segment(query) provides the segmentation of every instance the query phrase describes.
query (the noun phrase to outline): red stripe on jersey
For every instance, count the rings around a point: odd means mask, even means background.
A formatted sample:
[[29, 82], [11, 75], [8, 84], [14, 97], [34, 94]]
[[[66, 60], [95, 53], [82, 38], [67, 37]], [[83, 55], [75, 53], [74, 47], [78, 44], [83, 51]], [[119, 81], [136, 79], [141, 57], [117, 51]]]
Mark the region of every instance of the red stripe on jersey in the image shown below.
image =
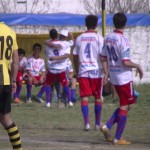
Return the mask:
[[101, 57], [107, 58], [108, 57], [100, 54]]
[[116, 30], [118, 29], [114, 30], [114, 32], [122, 34], [124, 33], [120, 30]]
[[130, 59], [126, 59], [122, 60], [123, 62], [126, 61], [130, 61]]
[[73, 54], [73, 57], [78, 57], [78, 55]]
[[86, 31], [84, 32], [86, 33], [98, 33], [94, 30], [88, 30]]

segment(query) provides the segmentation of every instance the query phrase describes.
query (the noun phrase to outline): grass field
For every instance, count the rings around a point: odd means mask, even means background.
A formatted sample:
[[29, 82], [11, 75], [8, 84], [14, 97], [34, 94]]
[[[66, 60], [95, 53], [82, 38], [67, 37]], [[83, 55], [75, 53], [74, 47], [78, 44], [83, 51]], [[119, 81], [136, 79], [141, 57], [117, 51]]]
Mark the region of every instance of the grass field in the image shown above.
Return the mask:
[[[56, 107], [56, 103], [54, 101], [51, 108], [46, 108], [45, 106], [35, 102], [31, 104], [24, 104], [20, 105], [16, 104], [12, 104], [12, 116], [14, 120], [18, 126], [20, 130], [24, 150], [120, 150], [150, 150], [150, 85], [140, 85], [135, 87], [141, 94], [138, 100], [138, 103], [133, 106], [130, 111], [128, 116], [127, 125], [123, 136], [127, 139], [132, 142], [132, 145], [126, 146], [115, 146], [106, 142], [101, 132], [94, 130], [94, 106], [92, 98], [89, 103], [90, 114], [91, 126], [91, 130], [87, 132], [83, 132], [83, 120], [82, 115], [80, 109], [80, 100], [75, 104], [73, 108], [68, 108], [61, 109]], [[103, 105], [102, 120], [104, 123], [118, 105], [117, 103], [112, 103], [110, 97], [107, 97]], [[5, 129], [4, 131], [2, 127], [0, 129], [0, 150], [7, 150], [11, 149]], [[25, 99], [26, 90], [24, 87], [21, 97]], [[37, 92], [38, 88], [34, 88], [33, 97]], [[112, 130], [113, 136], [116, 128], [115, 126]]]

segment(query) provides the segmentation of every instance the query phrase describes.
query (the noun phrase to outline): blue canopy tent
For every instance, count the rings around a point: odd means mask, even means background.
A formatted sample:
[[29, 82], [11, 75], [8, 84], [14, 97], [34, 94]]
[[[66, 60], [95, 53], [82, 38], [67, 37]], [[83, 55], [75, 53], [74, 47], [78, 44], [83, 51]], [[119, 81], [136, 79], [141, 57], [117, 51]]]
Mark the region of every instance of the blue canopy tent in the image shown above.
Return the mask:
[[[0, 14], [0, 20], [1, 22], [5, 22], [6, 24], [11, 26], [18, 25], [29, 25], [36, 26], [40, 25], [47, 26], [84, 26], [84, 20], [86, 15], [73, 14], [63, 13], [58, 13], [56, 14]], [[148, 14], [127, 14], [128, 22], [127, 21], [127, 26], [150, 26], [150, 15]], [[112, 18], [113, 16], [112, 14], [108, 14], [107, 16], [106, 14], [106, 25], [109, 26], [113, 26]], [[99, 15], [99, 21], [98, 23], [100, 27], [102, 23], [101, 15]]]

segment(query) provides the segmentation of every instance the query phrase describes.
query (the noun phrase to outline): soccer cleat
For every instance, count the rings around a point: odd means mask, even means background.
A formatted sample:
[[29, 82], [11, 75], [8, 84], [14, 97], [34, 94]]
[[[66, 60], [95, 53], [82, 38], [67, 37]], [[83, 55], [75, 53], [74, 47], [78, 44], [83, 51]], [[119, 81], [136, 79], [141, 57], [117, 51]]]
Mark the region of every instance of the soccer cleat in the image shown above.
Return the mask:
[[84, 131], [89, 131], [90, 129], [90, 124], [88, 122], [84, 127]]
[[104, 126], [102, 127], [100, 127], [100, 131], [104, 134], [105, 139], [109, 142], [113, 142], [113, 141], [110, 130], [106, 127]]
[[32, 103], [32, 102], [31, 98], [27, 98], [26, 101], [26, 103]]
[[49, 108], [50, 106], [50, 102], [48, 102], [47, 104], [46, 102], [46, 107]]
[[22, 104], [23, 102], [18, 98], [16, 98], [12, 101], [15, 103]]
[[128, 145], [132, 143], [125, 140], [126, 139], [121, 138], [120, 140], [114, 139], [113, 143], [116, 145]]
[[45, 101], [40, 97], [36, 96], [36, 100], [40, 103], [45, 103]]
[[69, 105], [69, 107], [73, 107], [73, 104], [70, 100]]

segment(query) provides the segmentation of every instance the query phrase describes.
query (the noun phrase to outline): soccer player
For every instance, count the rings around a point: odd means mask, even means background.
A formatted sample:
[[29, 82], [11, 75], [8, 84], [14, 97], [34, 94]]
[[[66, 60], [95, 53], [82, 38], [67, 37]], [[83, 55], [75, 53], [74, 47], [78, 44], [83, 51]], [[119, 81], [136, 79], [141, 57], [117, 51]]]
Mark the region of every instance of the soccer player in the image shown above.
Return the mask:
[[84, 130], [87, 131], [90, 129], [90, 122], [88, 112], [89, 114], [88, 101], [90, 96], [94, 96], [95, 98], [95, 128], [97, 131], [100, 127], [100, 119], [102, 107], [102, 94], [101, 96], [102, 90], [102, 71], [100, 59], [100, 53], [102, 49], [103, 45], [103, 38], [98, 34], [97, 34], [95, 30], [97, 26], [98, 20], [97, 16], [93, 15], [89, 15], [85, 18], [85, 22], [87, 29], [88, 30], [79, 36], [77, 38], [74, 50], [73, 50], [75, 70], [78, 75], [79, 89], [81, 100], [81, 108], [84, 120]]
[[[29, 59], [28, 57], [27, 67], [26, 69], [28, 74], [27, 83], [27, 97], [26, 102], [28, 103], [32, 102], [31, 98], [31, 94], [32, 84], [35, 85], [42, 85], [44, 83], [45, 79], [45, 64], [44, 59], [40, 58], [40, 56], [41, 48], [42, 48], [40, 44], [36, 43], [33, 46], [33, 54]], [[43, 103], [43, 101], [40, 102]]]
[[104, 67], [105, 77], [105, 82], [107, 81], [108, 75], [108, 71], [109, 69], [110, 78], [111, 82], [115, 88], [116, 91], [120, 100], [120, 107], [115, 110], [113, 114], [104, 126], [102, 126], [101, 130], [104, 134], [105, 138], [109, 141], [112, 141], [112, 139], [109, 131], [115, 123], [117, 123], [117, 127], [114, 141], [113, 141], [115, 144], [122, 145], [130, 144], [131, 142], [126, 141], [122, 136], [124, 130], [126, 125], [127, 115], [130, 108], [130, 105], [135, 103], [136, 101], [136, 97], [133, 89], [132, 68], [136, 68], [139, 73], [140, 79], [143, 77], [143, 73], [141, 67], [137, 64], [132, 62], [130, 56], [130, 47], [128, 39], [125, 37], [123, 33], [126, 25], [127, 20], [126, 16], [122, 13], [116, 13], [113, 18], [113, 21], [115, 28], [114, 32], [106, 36], [104, 43], [104, 48], [101, 54]]
[[[16, 78], [18, 70], [19, 59], [17, 50], [18, 48], [16, 40], [16, 35], [14, 31], [9, 28], [9, 27], [2, 23], [0, 23], [0, 46], [1, 44], [0, 51], [0, 122], [4, 127], [8, 133], [13, 150], [22, 150], [21, 140], [20, 139], [20, 135], [17, 127], [13, 121], [12, 120], [10, 115], [11, 109], [11, 94], [15, 94], [14, 93], [16, 90]], [[10, 75], [9, 73], [11, 73], [11, 77]]]
[[22, 103], [22, 100], [20, 100], [20, 93], [22, 88], [23, 76], [23, 75], [25, 72], [26, 67], [27, 63], [27, 58], [25, 56], [25, 50], [21, 48], [18, 49], [19, 61], [19, 67], [17, 76], [16, 80], [17, 84], [17, 88], [15, 93], [14, 94], [14, 101], [12, 102], [17, 103]]
[[63, 89], [66, 95], [69, 104], [70, 102], [70, 93], [68, 83], [68, 81], [66, 77], [66, 68], [67, 64], [66, 60], [69, 56], [70, 53], [67, 49], [66, 51], [66, 46], [65, 42], [61, 41], [58, 41], [58, 33], [56, 29], [51, 29], [50, 32], [51, 42], [55, 44], [60, 44], [62, 48], [58, 49], [58, 48], [49, 47], [49, 50], [46, 51], [46, 55], [48, 64], [48, 70], [49, 70], [46, 76], [46, 102], [47, 100], [46, 106], [49, 107], [50, 107], [51, 101], [50, 97], [51, 89], [52, 86], [55, 82], [57, 80], [60, 82], [63, 87]]

